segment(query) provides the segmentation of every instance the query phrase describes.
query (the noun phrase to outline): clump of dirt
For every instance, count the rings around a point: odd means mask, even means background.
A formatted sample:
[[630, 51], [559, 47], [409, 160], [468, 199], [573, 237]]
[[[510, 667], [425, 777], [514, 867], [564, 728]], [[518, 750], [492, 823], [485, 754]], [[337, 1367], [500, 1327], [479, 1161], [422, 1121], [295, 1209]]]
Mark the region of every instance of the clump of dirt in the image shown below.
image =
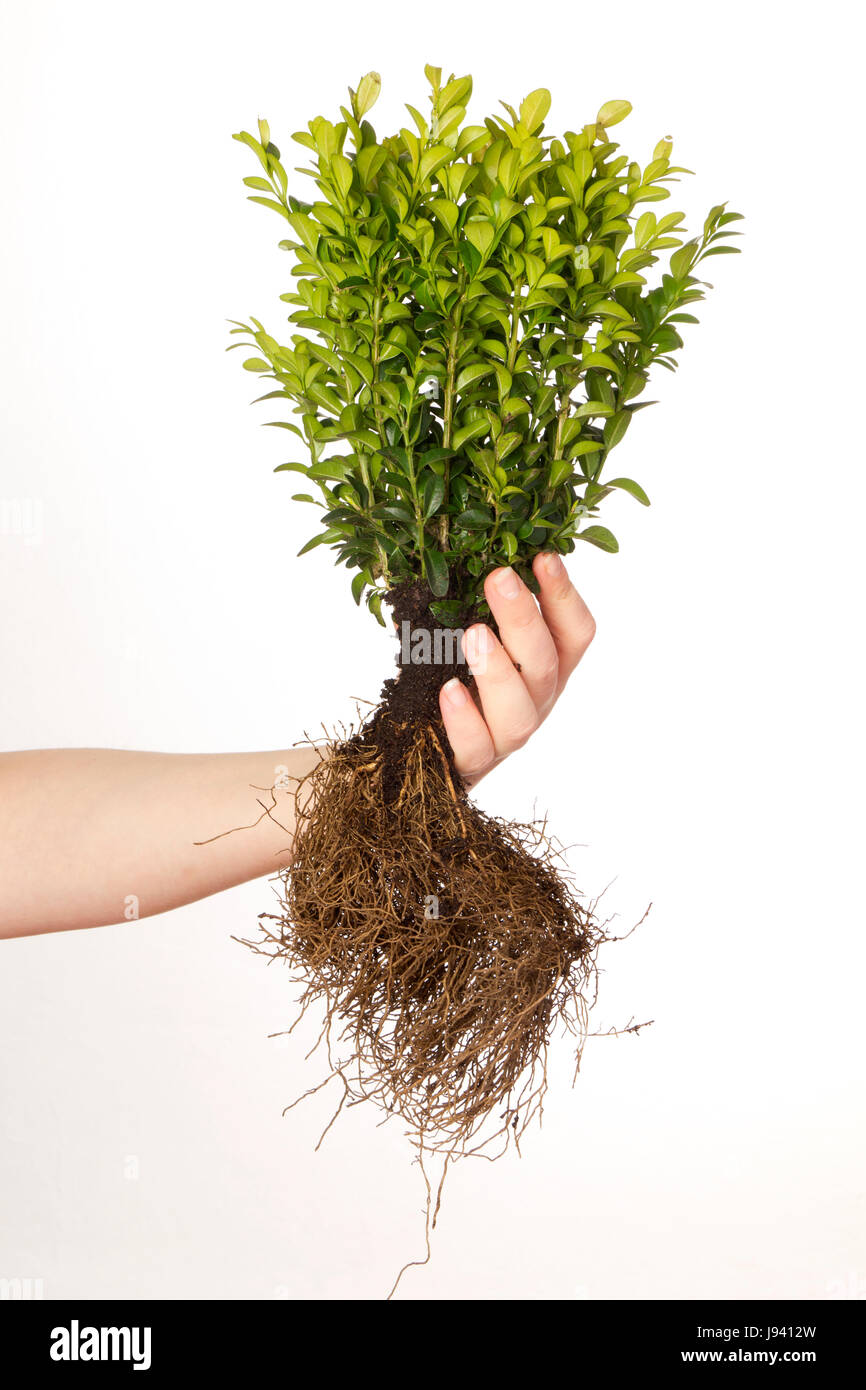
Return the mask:
[[[437, 729], [448, 766], [457, 785], [459, 779], [439, 711], [439, 691], [451, 678], [458, 677], [474, 692], [475, 683], [461, 653], [458, 635], [475, 619], [470, 609], [455, 616], [454, 627], [444, 627], [430, 610], [431, 592], [424, 582], [412, 582], [391, 590], [387, 595], [398, 637], [397, 675], [384, 681], [380, 705], [356, 736], [363, 746], [376, 749], [383, 757], [383, 793], [388, 804], [399, 796], [402, 783], [401, 767], [419, 727], [426, 724]], [[430, 659], [416, 660], [418, 638], [423, 639], [420, 655]]]

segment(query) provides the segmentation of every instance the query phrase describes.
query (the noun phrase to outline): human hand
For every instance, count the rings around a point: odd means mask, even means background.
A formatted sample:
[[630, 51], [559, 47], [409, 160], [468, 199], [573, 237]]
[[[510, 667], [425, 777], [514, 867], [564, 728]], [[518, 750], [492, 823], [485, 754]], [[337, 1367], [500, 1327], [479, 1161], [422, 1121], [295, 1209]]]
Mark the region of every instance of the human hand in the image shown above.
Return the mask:
[[540, 587], [538, 602], [513, 569], [494, 569], [485, 579], [484, 594], [499, 628], [501, 642], [484, 623], [475, 623], [466, 632], [463, 646], [467, 664], [476, 681], [481, 708], [458, 677], [446, 682], [440, 693], [440, 708], [459, 774], [471, 787], [510, 753], [522, 747], [547, 716], [595, 635], [595, 620], [568, 577], [562, 558], [552, 552], [536, 555], [532, 569]]

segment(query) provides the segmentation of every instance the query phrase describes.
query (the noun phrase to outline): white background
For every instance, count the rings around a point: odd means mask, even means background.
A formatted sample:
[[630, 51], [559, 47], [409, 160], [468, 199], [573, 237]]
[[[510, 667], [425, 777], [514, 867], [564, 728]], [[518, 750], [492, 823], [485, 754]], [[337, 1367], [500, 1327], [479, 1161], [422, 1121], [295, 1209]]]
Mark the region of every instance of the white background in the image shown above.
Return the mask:
[[[256, 383], [225, 350], [228, 318], [253, 314], [278, 327], [289, 276], [276, 217], [245, 202], [240, 179], [256, 169], [230, 134], [267, 115], [279, 146], [314, 114], [331, 114], [364, 70], [383, 72], [377, 129], [404, 123], [401, 101], [423, 102], [425, 60], [476, 76], [472, 116], [543, 84], [555, 93], [550, 127], [581, 126], [607, 98], [629, 97], [636, 110], [615, 134], [644, 163], [660, 136], [674, 135], [676, 160], [698, 171], [671, 200], [697, 223], [716, 200], [747, 213], [745, 255], [708, 261], [716, 289], [690, 330], [679, 374], [659, 380], [617, 459], [652, 495], [650, 513], [623, 496], [604, 505], [623, 548], [616, 558], [583, 547], [572, 570], [598, 620], [599, 637], [562, 705], [530, 745], [479, 790], [485, 808], [519, 817], [546, 808], [587, 893], [600, 893], [625, 929], [654, 901], [647, 924], [607, 954], [596, 1028], [655, 1018], [642, 1036], [591, 1041], [575, 1091], [569, 1089], [569, 1046], [558, 1049], [543, 1131], [527, 1137], [523, 1160], [466, 1163], [450, 1176], [431, 1266], [406, 1276], [404, 1298], [863, 1297], [862, 987], [863, 983], [861, 550], [863, 529], [861, 163], [858, 55], [848, 6], [641, 4], [435, 5], [5, 4], [0, 27], [0, 168], [2, 175], [0, 498], [29, 502], [37, 533], [7, 523], [1, 542], [0, 747], [99, 745], [190, 752], [277, 747], [351, 713], [351, 695], [374, 697], [391, 661], [390, 640], [352, 604], [345, 576], [322, 550], [294, 559], [311, 523], [273, 467], [289, 455], [282, 432], [257, 429]], [[323, 1074], [301, 1045], [266, 1040], [293, 1017], [286, 978], [234, 944], [271, 900], [265, 880], [148, 922], [0, 944], [0, 1278], [41, 1278], [46, 1296], [379, 1298], [422, 1243], [421, 1178], [400, 1132], [355, 1109], [311, 1152], [332, 1105], [325, 1093], [283, 1119], [280, 1109]]]

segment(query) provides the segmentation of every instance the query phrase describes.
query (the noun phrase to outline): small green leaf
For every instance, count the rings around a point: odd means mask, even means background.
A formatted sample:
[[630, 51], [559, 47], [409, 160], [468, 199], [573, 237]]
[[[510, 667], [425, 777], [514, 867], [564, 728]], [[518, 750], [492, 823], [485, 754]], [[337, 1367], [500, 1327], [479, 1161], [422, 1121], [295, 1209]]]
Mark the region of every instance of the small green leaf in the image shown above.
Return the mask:
[[606, 128], [620, 122], [628, 116], [632, 109], [631, 103], [626, 100], [612, 100], [602, 105], [597, 114], [596, 123], [601, 126]]
[[437, 217], [447, 229], [449, 234], [453, 236], [456, 229], [459, 213], [458, 205], [443, 196], [432, 200], [430, 206]]
[[574, 470], [572, 461], [565, 459], [558, 459], [551, 464], [549, 478], [549, 484], [552, 489], [557, 487], [571, 476]]
[[619, 371], [619, 366], [608, 354], [602, 351], [589, 351], [582, 360], [584, 367], [591, 368], [591, 367], [602, 368], [618, 373]]
[[617, 478], [606, 482], [606, 486], [610, 488], [616, 488], [625, 491], [638, 500], [643, 506], [650, 506], [650, 500], [641, 486], [633, 480], [626, 478]]
[[605, 421], [603, 434], [605, 447], [610, 452], [623, 438], [628, 428], [632, 418], [631, 412], [624, 410], [617, 412]]
[[445, 483], [443, 478], [438, 476], [432, 476], [425, 482], [423, 497], [423, 513], [425, 522], [439, 510], [445, 493]]
[[311, 538], [298, 552], [298, 556], [303, 555], [319, 545], [331, 542], [340, 538], [340, 532], [330, 529]]
[[314, 255], [318, 244], [319, 230], [316, 224], [309, 217], [302, 213], [292, 211], [287, 214], [287, 219], [304, 247]]
[[539, 88], [530, 93], [521, 104], [519, 109], [520, 121], [530, 135], [534, 134], [542, 125], [549, 111], [551, 103], [551, 94], [547, 89]]
[[249, 201], [259, 204], [277, 212], [288, 219], [289, 215], [284, 206], [272, 198], [256, 195], [250, 195]]
[[475, 276], [480, 268], [482, 263], [482, 257], [480, 252], [470, 242], [461, 240], [459, 246], [459, 253], [464, 264], [471, 277]]
[[485, 418], [465, 426], [455, 432], [452, 440], [452, 444], [455, 451], [459, 451], [463, 444], [487, 434], [489, 426]]
[[359, 118], [372, 108], [379, 96], [381, 88], [381, 78], [379, 72], [371, 71], [360, 80], [355, 97], [355, 110]]
[[430, 588], [434, 595], [441, 598], [447, 594], [449, 585], [449, 570], [448, 565], [441, 551], [433, 549], [427, 549], [424, 555], [425, 573]]
[[446, 600], [432, 601], [429, 606], [431, 612], [443, 626], [450, 628], [458, 627], [460, 624], [463, 606], [459, 600]]
[[486, 528], [493, 523], [493, 513], [481, 508], [476, 507], [465, 510], [456, 517], [457, 524], [466, 529]]
[[380, 590], [374, 589], [368, 595], [366, 600], [369, 611], [374, 615], [381, 626], [386, 627], [387, 625], [381, 611], [382, 607], [383, 594]]
[[341, 154], [337, 153], [332, 158], [330, 162], [331, 175], [337, 188], [343, 199], [347, 199], [352, 186], [353, 178], [353, 167], [347, 158]]
[[474, 246], [483, 258], [491, 249], [495, 236], [494, 228], [489, 221], [482, 219], [467, 221], [465, 228], [465, 237]]
[[619, 549], [618, 542], [615, 537], [605, 526], [594, 525], [577, 534], [576, 538], [588, 542], [609, 553], [616, 553]]
[[684, 279], [688, 274], [697, 250], [697, 241], [691, 240], [672, 254], [670, 263], [672, 275], [677, 279]]
[[463, 392], [476, 381], [493, 371], [492, 364], [476, 363], [468, 366], [461, 371], [456, 380], [455, 389], [459, 392]]

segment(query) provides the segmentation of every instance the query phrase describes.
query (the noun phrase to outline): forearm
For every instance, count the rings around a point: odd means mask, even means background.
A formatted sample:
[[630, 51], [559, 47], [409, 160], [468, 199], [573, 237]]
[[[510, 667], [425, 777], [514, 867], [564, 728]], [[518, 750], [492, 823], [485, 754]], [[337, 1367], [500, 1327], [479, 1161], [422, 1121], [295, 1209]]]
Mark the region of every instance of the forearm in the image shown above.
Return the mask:
[[307, 748], [269, 752], [208, 755], [177, 755], [105, 750], [43, 750], [0, 754], [0, 937], [106, 925], [162, 912], [284, 867], [291, 862], [297, 781], [318, 763], [319, 752]]

